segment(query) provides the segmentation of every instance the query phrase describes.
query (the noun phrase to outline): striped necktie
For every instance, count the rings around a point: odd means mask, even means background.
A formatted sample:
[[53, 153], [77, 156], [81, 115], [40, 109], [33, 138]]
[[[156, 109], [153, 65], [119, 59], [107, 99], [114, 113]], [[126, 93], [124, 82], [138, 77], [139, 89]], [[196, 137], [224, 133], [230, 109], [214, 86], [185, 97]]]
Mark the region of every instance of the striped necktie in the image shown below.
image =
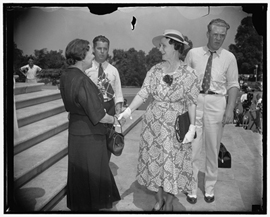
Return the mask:
[[205, 94], [209, 89], [210, 87], [211, 73], [212, 63], [213, 53], [216, 53], [209, 50], [210, 54], [209, 59], [208, 57], [208, 61], [207, 63], [205, 72], [202, 85], [202, 89]]

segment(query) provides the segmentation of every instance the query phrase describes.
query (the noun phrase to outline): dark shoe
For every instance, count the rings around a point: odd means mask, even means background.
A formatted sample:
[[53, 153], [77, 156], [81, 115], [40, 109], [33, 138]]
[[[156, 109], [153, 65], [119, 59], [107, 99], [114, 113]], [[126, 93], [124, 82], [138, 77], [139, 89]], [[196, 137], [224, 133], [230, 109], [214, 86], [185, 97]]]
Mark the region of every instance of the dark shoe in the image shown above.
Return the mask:
[[214, 200], [215, 199], [213, 195], [212, 197], [210, 196], [204, 196], [205, 201], [208, 203], [212, 203]]
[[159, 211], [163, 210], [163, 208], [165, 204], [165, 200], [163, 200], [163, 202], [161, 206], [160, 205], [159, 209], [154, 208], [156, 207], [156, 203], [153, 209], [151, 210], [154, 211]]
[[194, 204], [197, 202], [197, 198], [191, 197], [188, 195], [187, 194], [187, 198], [186, 198], [189, 203]]

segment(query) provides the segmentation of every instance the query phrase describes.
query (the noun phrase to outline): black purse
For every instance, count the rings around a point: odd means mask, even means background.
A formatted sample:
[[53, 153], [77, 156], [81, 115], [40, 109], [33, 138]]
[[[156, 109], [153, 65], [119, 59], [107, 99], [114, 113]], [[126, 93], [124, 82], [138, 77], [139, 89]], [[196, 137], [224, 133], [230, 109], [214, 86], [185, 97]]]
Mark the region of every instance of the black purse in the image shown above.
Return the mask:
[[[183, 142], [185, 136], [189, 129], [190, 123], [189, 115], [188, 111], [181, 115], [177, 116], [175, 123], [175, 128], [177, 141], [181, 143]], [[194, 138], [195, 139], [196, 137], [196, 132]]]
[[220, 143], [220, 147], [218, 157], [218, 167], [221, 168], [231, 168], [231, 155], [230, 153], [223, 144], [224, 143]]
[[107, 128], [107, 132], [106, 136], [107, 142], [107, 146], [108, 150], [116, 156], [120, 156], [121, 155], [125, 144], [124, 143], [124, 135], [122, 133], [122, 127], [120, 123], [119, 123], [121, 127], [121, 133], [119, 133], [115, 131], [113, 125], [111, 128]]

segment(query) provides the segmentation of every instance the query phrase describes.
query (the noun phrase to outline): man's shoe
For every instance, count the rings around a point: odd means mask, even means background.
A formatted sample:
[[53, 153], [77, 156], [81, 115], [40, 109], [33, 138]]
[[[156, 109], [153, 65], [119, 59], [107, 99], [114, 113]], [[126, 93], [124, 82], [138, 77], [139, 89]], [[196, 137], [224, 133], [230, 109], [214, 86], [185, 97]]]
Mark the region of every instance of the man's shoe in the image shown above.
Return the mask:
[[187, 194], [187, 198], [186, 198], [189, 203], [194, 204], [197, 202], [197, 197], [195, 198], [196, 197], [191, 197], [188, 195]]
[[204, 196], [204, 198], [207, 203], [211, 203], [215, 200], [214, 196]]

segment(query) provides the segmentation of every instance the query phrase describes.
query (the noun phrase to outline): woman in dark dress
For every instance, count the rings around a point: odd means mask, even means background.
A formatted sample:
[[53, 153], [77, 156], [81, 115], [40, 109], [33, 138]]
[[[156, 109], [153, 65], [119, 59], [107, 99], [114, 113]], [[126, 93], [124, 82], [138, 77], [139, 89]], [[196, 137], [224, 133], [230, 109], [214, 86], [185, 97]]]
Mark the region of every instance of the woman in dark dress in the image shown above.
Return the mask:
[[109, 167], [106, 143], [106, 129], [103, 123], [108, 123], [113, 124], [117, 122], [117, 118], [106, 114], [103, 105], [103, 97], [95, 85], [83, 72], [92, 65], [92, 61], [94, 57], [92, 47], [87, 40], [75, 39], [67, 45], [65, 53], [67, 63], [69, 66], [62, 75], [60, 79], [60, 91], [66, 110], [69, 114], [68, 158], [67, 200], [67, 206], [71, 211], [80, 212], [89, 212], [112, 208], [112, 203], [121, 199], [113, 176]]

